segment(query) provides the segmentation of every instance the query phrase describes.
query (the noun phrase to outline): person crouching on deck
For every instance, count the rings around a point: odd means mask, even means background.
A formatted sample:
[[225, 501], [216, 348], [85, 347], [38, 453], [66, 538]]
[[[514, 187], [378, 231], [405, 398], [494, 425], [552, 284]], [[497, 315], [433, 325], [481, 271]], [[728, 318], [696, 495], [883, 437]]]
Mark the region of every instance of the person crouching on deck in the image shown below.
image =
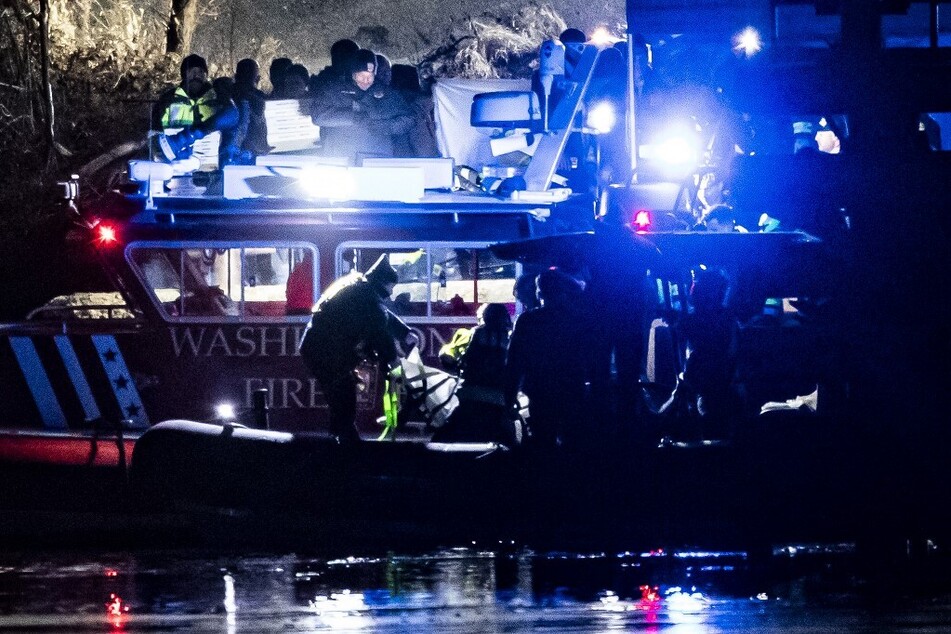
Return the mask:
[[398, 274], [389, 263], [387, 255], [382, 255], [365, 275], [354, 274], [343, 279], [337, 289], [331, 288], [318, 302], [301, 344], [301, 355], [320, 387], [328, 404], [330, 431], [339, 444], [355, 444], [361, 440], [355, 425], [356, 411], [357, 367], [364, 360], [376, 360], [389, 371], [399, 363], [394, 333], [408, 332], [408, 328], [385, 306], [398, 280]]

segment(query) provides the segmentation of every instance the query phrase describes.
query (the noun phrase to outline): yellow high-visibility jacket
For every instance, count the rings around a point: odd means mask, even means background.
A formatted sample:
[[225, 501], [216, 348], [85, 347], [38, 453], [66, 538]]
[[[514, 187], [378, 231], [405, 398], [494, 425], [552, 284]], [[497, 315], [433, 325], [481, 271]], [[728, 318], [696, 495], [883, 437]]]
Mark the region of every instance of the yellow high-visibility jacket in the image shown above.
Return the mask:
[[160, 100], [158, 104], [161, 108], [160, 128], [184, 128], [209, 119], [215, 112], [217, 108], [217, 97], [214, 89], [210, 88], [196, 99], [190, 98], [184, 89], [180, 85], [169, 95]]

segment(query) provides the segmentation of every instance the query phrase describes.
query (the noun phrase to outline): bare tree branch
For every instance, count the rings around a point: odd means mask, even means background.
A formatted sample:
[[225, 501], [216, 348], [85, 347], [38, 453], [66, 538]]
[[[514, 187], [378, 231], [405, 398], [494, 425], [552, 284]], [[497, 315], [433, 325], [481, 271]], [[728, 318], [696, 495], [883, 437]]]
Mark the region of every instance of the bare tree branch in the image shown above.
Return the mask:
[[171, 8], [168, 22], [166, 48], [166, 53], [181, 53], [189, 47], [197, 16], [197, 0], [171, 0]]
[[52, 88], [50, 77], [49, 36], [49, 0], [40, 0], [40, 25], [41, 83], [46, 119], [44, 133], [46, 138], [48, 155], [52, 157], [54, 149], [54, 108]]

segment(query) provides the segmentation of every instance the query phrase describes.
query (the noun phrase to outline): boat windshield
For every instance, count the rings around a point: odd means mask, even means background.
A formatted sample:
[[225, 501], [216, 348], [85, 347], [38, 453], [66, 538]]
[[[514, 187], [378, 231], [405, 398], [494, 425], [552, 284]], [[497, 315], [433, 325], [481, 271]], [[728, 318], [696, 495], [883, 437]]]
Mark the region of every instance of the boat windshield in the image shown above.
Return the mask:
[[481, 303], [504, 303], [514, 312], [515, 302], [513, 291], [519, 268], [515, 263], [500, 260], [485, 247], [445, 243], [393, 244], [371, 243], [349, 243], [338, 250], [337, 271], [339, 277], [353, 270], [364, 271], [382, 254], [389, 253], [389, 261], [400, 277], [394, 290], [392, 308], [397, 314], [411, 318], [472, 318]]
[[317, 262], [313, 246], [246, 243], [216, 243], [178, 245], [141, 243], [131, 245], [128, 252], [130, 263], [167, 318], [172, 319], [199, 317], [272, 318], [288, 314], [289, 281], [310, 281], [305, 290], [309, 295], [307, 305], [315, 302], [316, 272], [311, 264], [305, 280], [296, 280], [302, 275], [293, 273], [300, 267], [307, 268], [305, 261]]

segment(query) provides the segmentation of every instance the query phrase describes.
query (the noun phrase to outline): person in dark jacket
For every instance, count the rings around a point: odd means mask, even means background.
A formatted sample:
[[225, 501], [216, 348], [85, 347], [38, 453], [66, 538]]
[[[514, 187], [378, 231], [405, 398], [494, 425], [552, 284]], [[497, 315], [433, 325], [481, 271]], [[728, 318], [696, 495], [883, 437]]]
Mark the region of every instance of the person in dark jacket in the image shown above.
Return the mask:
[[733, 387], [736, 361], [738, 322], [725, 305], [729, 285], [726, 275], [718, 269], [700, 269], [696, 274], [689, 294], [693, 311], [685, 317], [679, 326], [680, 334], [686, 341], [686, 359], [680, 380], [672, 396], [661, 408], [661, 414], [699, 419], [701, 433], [705, 439], [729, 437], [731, 420], [737, 409], [738, 399]]
[[618, 213], [608, 213], [595, 227], [599, 260], [588, 268], [590, 278], [585, 290], [592, 347], [592, 398], [594, 409], [600, 412], [594, 416], [603, 433], [612, 438], [619, 432], [629, 437], [636, 430], [641, 403], [639, 383], [645, 351], [651, 288], [645, 271], [655, 266], [656, 250], [640, 239]]
[[289, 68], [293, 65], [293, 61], [289, 58], [283, 57], [272, 59], [269, 69], [269, 80], [271, 84], [271, 92], [268, 96], [269, 99], [278, 99], [274, 96], [276, 92], [279, 96], [283, 91], [284, 78]]
[[361, 49], [356, 42], [350, 39], [342, 39], [333, 43], [330, 49], [331, 64], [325, 67], [318, 73], [310, 78], [309, 91], [312, 95], [317, 93], [329, 84], [341, 79], [346, 78], [350, 67], [350, 58]]
[[191, 54], [183, 59], [180, 70], [182, 80], [178, 86], [163, 93], [153, 107], [152, 116], [152, 129], [182, 128], [177, 134], [159, 134], [158, 145], [165, 158], [170, 161], [188, 158], [191, 154], [194, 142], [213, 132], [233, 129], [238, 123], [238, 111], [231, 99], [219, 98], [208, 78], [208, 68], [205, 59], [195, 54]]
[[303, 99], [309, 97], [308, 86], [310, 79], [310, 74], [306, 66], [296, 63], [289, 66], [284, 73], [280, 87], [275, 89], [269, 98], [273, 100], [294, 99]]
[[481, 442], [492, 441], [508, 445], [514, 444], [514, 430], [508, 420], [503, 391], [503, 381], [506, 357], [512, 323], [511, 317], [503, 303], [482, 304], [478, 313], [478, 325], [472, 330], [470, 340], [459, 362], [462, 383], [457, 393], [459, 405], [453, 412], [444, 426], [433, 435], [433, 442]]
[[377, 361], [383, 368], [392, 369], [397, 364], [398, 356], [394, 333], [408, 330], [386, 307], [385, 303], [389, 298], [399, 277], [389, 263], [387, 255], [383, 255], [364, 275], [355, 273], [339, 281], [318, 302], [302, 341], [300, 352], [307, 366], [319, 384], [329, 407], [330, 430], [339, 444], [352, 444], [362, 440], [355, 426], [357, 377], [355, 370], [362, 361]]
[[581, 429], [570, 428], [579, 425], [586, 395], [588, 372], [588, 347], [582, 308], [582, 289], [574, 279], [559, 269], [543, 271], [537, 278], [537, 292], [542, 305], [519, 316], [516, 321], [509, 346], [505, 370], [504, 391], [506, 405], [513, 410], [517, 407], [517, 396], [520, 389], [529, 397], [529, 416], [530, 444], [542, 448], [553, 448], [571, 440], [565, 437], [582, 433]]
[[393, 138], [408, 131], [414, 123], [412, 111], [404, 99], [390, 87], [375, 85], [376, 55], [370, 50], [359, 50], [350, 60], [350, 73], [345, 77], [325, 86], [314, 98], [312, 117], [315, 124], [320, 126], [324, 156], [345, 157], [352, 163], [357, 164], [364, 157], [394, 157]]
[[258, 84], [261, 80], [261, 73], [256, 62], [252, 59], [242, 59], [235, 68], [234, 83], [231, 89], [231, 97], [238, 110], [238, 125], [227, 136], [227, 143], [222, 138], [221, 165], [250, 165], [254, 163], [254, 157], [267, 153], [272, 149], [267, 143], [267, 123], [264, 118], [264, 104], [266, 97], [258, 88]]
[[411, 128], [406, 133], [394, 136], [394, 152], [397, 157], [440, 157], [437, 141], [433, 98], [431, 89], [424, 90], [420, 82], [419, 73], [416, 67], [408, 64], [392, 64], [390, 86], [402, 96], [410, 106], [413, 112], [414, 122]]

